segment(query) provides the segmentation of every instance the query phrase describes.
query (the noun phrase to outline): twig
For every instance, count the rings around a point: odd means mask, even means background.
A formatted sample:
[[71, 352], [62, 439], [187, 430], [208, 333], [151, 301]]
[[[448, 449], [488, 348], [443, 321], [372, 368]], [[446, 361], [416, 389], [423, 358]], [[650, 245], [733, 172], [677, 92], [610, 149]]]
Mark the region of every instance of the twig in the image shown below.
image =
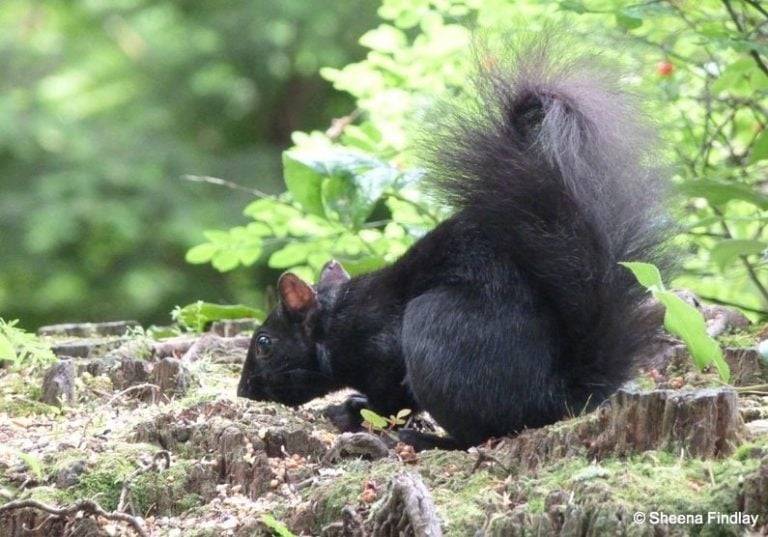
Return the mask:
[[[731, 301], [721, 299], [716, 297], [700, 294], [699, 293], [699, 298], [705, 301], [726, 306], [734, 307], [739, 309], [743, 311], [754, 313], [763, 317], [768, 316], [768, 311], [766, 310], [756, 308], [746, 305]], [[707, 274], [708, 277], [712, 274]]]
[[767, 11], [762, 7], [758, 1], [752, 0], [744, 0], [747, 4], [751, 6], [757, 10], [767, 18], [768, 18], [768, 11]]
[[201, 176], [188, 174], [182, 176], [182, 179], [192, 182], [195, 182], [211, 184], [219, 186], [224, 186], [231, 189], [246, 192], [254, 195], [260, 198], [274, 198], [274, 197], [257, 189], [246, 187], [234, 182], [211, 176]]
[[481, 448], [474, 448], [469, 452], [472, 453], [473, 451], [477, 454], [477, 458], [474, 464], [472, 469], [470, 470], [470, 474], [473, 474], [479, 469], [483, 462], [491, 462], [497, 465], [506, 472], [510, 472], [509, 468], [504, 464], [497, 458], [489, 453], [485, 449]]
[[333, 119], [330, 126], [326, 131], [326, 135], [332, 140], [336, 140], [340, 138], [347, 126], [351, 124], [362, 114], [362, 110], [358, 108], [349, 114], [340, 118]]
[[[730, 0], [722, 0], [722, 2], [725, 6], [738, 31], [747, 36], [747, 32], [740, 22], [737, 15], [733, 9]], [[763, 61], [759, 54], [756, 50], [752, 49], [748, 53], [754, 60], [759, 68], [768, 76], [768, 66]]]
[[136, 517], [122, 513], [105, 511], [102, 507], [93, 500], [85, 499], [81, 499], [67, 506], [60, 508], [53, 507], [33, 499], [27, 499], [12, 501], [0, 506], [0, 514], [13, 510], [29, 508], [40, 510], [58, 518], [64, 518], [71, 517], [79, 512], [125, 523], [131, 526], [140, 537], [150, 537], [145, 529], [142, 522]]
[[[105, 406], [111, 406], [114, 401], [130, 392], [142, 389], [148, 388], [153, 391], [153, 396], [160, 391], [159, 386], [149, 383], [144, 383], [140, 384], [134, 385], [116, 393], [106, 402]], [[96, 413], [92, 413], [86, 421], [83, 427], [83, 433], [77, 447], [82, 447], [88, 428], [96, 415]]]
[[[750, 279], [756, 287], [765, 302], [768, 303], [768, 290], [760, 280], [754, 267], [748, 259], [746, 255], [740, 255], [739, 258], [747, 271]], [[722, 212], [718, 208], [713, 206], [712, 209], [720, 219], [720, 223], [725, 233], [727, 234], [728, 238], [734, 238], [729, 228]]]
[[[139, 466], [139, 468], [126, 478], [123, 483], [117, 508], [117, 512], [125, 512], [127, 504], [129, 500], [130, 491], [132, 483], [137, 477], [151, 470], [157, 470], [161, 469], [166, 470], [170, 467], [171, 461], [169, 451], [163, 450], [154, 454], [152, 461], [148, 464]], [[158, 462], [161, 458], [164, 463], [164, 468], [160, 468]]]

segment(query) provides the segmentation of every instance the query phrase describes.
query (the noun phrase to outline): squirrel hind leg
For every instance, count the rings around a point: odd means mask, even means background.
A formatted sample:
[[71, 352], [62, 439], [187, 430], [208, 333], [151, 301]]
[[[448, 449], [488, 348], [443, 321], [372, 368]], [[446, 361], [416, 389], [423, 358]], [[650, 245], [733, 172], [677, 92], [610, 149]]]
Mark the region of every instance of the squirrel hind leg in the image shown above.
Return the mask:
[[477, 445], [490, 438], [512, 434], [525, 428], [555, 421], [562, 415], [562, 396], [557, 390], [560, 384], [553, 368], [556, 352], [553, 346], [554, 321], [542, 313], [537, 304], [531, 299], [527, 288], [519, 286], [511, 292], [496, 296], [468, 286], [435, 288], [408, 303], [403, 323], [403, 352], [407, 370], [407, 378], [415, 398], [423, 409], [462, 447]]

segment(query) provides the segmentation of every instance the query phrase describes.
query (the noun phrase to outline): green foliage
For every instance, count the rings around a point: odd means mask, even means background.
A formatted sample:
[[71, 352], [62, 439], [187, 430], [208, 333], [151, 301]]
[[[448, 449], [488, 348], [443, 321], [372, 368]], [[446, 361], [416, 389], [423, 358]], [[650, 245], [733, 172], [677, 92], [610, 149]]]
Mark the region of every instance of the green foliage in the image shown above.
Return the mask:
[[267, 514], [263, 514], [260, 518], [261, 522], [266, 526], [278, 537], [296, 537], [284, 524], [276, 519], [271, 515]]
[[56, 358], [49, 346], [37, 336], [17, 327], [18, 320], [6, 321], [0, 318], [0, 359], [12, 362], [15, 368], [29, 371], [47, 366], [55, 362]]
[[621, 263], [632, 272], [641, 284], [649, 290], [655, 299], [665, 306], [664, 324], [666, 329], [671, 333], [681, 338], [686, 345], [695, 364], [701, 369], [714, 365], [723, 381], [728, 382], [730, 375], [729, 367], [723, 356], [722, 351], [718, 343], [708, 335], [705, 321], [701, 313], [674, 293], [665, 288], [658, 270], [655, 266], [647, 263], [633, 262]]
[[39, 479], [43, 479], [43, 468], [39, 459], [23, 451], [7, 446], [0, 445], [0, 452], [5, 452], [23, 461], [23, 463], [27, 465], [32, 473]]
[[[357, 273], [377, 268], [401, 255], [413, 241], [413, 235], [428, 228], [433, 224], [425, 209], [414, 203], [410, 203], [401, 187], [414, 181], [413, 174], [403, 173], [382, 160], [354, 151], [329, 149], [323, 152], [298, 149], [284, 153], [284, 170], [288, 193], [282, 197], [260, 199], [247, 206], [244, 212], [254, 220], [250, 224], [233, 228], [228, 231], [206, 230], [207, 242], [192, 248], [187, 255], [187, 261], [194, 263], [211, 262], [218, 270], [227, 271], [239, 265], [250, 265], [257, 261], [263, 251], [269, 251], [267, 262], [271, 268], [292, 270], [310, 279], [311, 269], [318, 270], [331, 257], [342, 260], [349, 271]], [[383, 199], [394, 218], [370, 223], [369, 218]]]
[[230, 319], [236, 319], [253, 318], [260, 322], [264, 320], [265, 314], [263, 311], [242, 305], [223, 305], [208, 303], [201, 301], [182, 307], [176, 307], [171, 313], [173, 320], [179, 324], [182, 328], [193, 331], [202, 332], [211, 322], [216, 321]]

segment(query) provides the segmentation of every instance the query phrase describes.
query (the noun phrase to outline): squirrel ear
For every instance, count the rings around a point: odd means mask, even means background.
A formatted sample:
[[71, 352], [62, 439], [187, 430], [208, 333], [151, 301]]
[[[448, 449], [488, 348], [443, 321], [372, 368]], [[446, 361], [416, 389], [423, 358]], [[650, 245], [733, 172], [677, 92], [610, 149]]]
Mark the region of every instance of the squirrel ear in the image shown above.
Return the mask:
[[293, 273], [288, 272], [281, 275], [278, 281], [278, 289], [281, 302], [285, 308], [291, 313], [302, 315], [307, 313], [309, 310], [317, 305], [316, 294], [313, 288]]
[[318, 299], [325, 308], [332, 308], [339, 296], [343, 284], [349, 280], [350, 276], [344, 269], [341, 264], [334, 260], [330, 260], [324, 267], [321, 272], [317, 288]]
[[320, 274], [318, 285], [318, 287], [329, 285], [333, 285], [338, 283], [342, 283], [350, 279], [349, 275], [338, 261], [334, 260], [330, 260], [323, 268]]

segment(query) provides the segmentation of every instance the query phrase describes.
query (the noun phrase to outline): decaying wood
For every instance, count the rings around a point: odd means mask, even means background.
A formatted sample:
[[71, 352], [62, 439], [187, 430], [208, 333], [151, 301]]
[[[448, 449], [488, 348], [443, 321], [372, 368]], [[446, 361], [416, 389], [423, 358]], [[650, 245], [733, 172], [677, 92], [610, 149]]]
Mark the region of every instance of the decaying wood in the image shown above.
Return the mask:
[[182, 360], [186, 362], [193, 362], [205, 358], [214, 363], [242, 363], [245, 359], [250, 341], [250, 337], [222, 337], [212, 334], [205, 334], [192, 344], [186, 353], [183, 355]]
[[431, 497], [419, 474], [410, 472], [401, 472], [391, 480], [386, 494], [382, 501], [376, 505], [371, 515], [372, 525], [371, 535], [378, 537], [397, 537], [408, 535], [415, 537], [441, 537], [442, 533], [439, 520]]
[[765, 526], [768, 519], [768, 457], [764, 457], [758, 470], [745, 478], [742, 490], [742, 497], [740, 503], [739, 510], [749, 514], [758, 515], [758, 519], [761, 524]]
[[161, 393], [169, 399], [176, 397], [180, 397], [186, 394], [191, 381], [191, 376], [188, 369], [183, 365], [181, 361], [175, 358], [166, 357], [160, 360], [154, 367], [151, 374], [151, 382], [158, 386]]
[[738, 396], [734, 390], [717, 388], [689, 392], [668, 390], [640, 391], [621, 390], [611, 398], [610, 405], [601, 410], [602, 431], [596, 442], [597, 452], [607, 451], [614, 455], [623, 455], [647, 450], [680, 448], [693, 457], [709, 458], [726, 456], [732, 453], [742, 440], [745, 430], [738, 412]]
[[60, 360], [49, 368], [45, 373], [42, 384], [42, 392], [41, 401], [47, 404], [60, 407], [64, 402], [71, 403], [74, 401], [75, 391], [76, 368], [71, 360]]
[[505, 465], [530, 471], [555, 459], [577, 456], [585, 451], [592, 457], [622, 456], [647, 450], [663, 450], [680, 449], [690, 456], [703, 458], [724, 457], [732, 453], [745, 438], [746, 431], [739, 415], [737, 394], [733, 389], [719, 388], [687, 392], [671, 390], [638, 391], [620, 390], [597, 412], [543, 428], [525, 431], [515, 437], [502, 440]]

